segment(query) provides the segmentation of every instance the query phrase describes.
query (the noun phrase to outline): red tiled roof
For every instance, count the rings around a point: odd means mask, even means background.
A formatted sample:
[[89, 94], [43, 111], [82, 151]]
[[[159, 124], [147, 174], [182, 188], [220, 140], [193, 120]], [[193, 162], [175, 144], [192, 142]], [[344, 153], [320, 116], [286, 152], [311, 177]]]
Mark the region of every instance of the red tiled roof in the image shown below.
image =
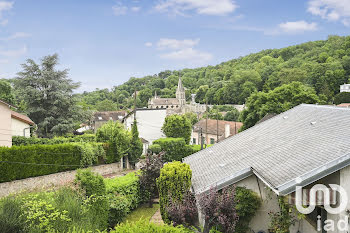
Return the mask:
[[120, 122], [127, 114], [127, 112], [123, 110], [121, 111], [114, 111], [96, 112], [94, 115], [94, 120], [97, 121], [107, 121], [111, 120], [115, 121], [119, 120]]
[[34, 125], [35, 124], [28, 116], [15, 112], [16, 111], [11, 111], [11, 117], [26, 123], [30, 125]]
[[350, 103], [342, 103], [336, 106], [340, 107], [350, 107]]
[[[225, 125], [228, 124], [230, 125], [230, 136], [236, 133], [238, 133], [238, 131], [243, 125], [243, 123], [242, 122], [238, 122], [219, 120], [219, 121], [211, 119], [208, 119], [207, 126], [207, 133], [210, 134], [216, 135], [217, 134], [217, 127], [218, 129], [219, 133], [218, 135], [221, 136], [225, 134]], [[201, 132], [205, 133], [206, 129], [206, 119], [202, 119], [202, 120], [195, 124], [194, 127], [193, 131], [195, 132], [199, 132], [201, 127], [203, 131]], [[217, 126], [217, 122], [218, 123], [218, 127]]]

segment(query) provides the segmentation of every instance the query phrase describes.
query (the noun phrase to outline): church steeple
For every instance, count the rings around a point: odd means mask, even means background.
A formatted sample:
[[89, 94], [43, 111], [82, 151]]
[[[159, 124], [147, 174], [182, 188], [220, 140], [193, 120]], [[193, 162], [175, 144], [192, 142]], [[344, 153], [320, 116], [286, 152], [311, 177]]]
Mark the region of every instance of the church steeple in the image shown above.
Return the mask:
[[179, 78], [178, 85], [176, 92], [176, 97], [179, 101], [181, 107], [182, 106], [186, 104], [185, 89], [182, 84], [181, 78]]

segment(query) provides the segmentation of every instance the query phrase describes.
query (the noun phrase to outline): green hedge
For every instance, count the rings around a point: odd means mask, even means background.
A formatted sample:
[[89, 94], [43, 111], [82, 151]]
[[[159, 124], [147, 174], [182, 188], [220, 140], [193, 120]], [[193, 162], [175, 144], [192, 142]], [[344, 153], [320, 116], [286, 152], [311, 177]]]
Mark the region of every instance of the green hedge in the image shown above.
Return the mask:
[[183, 158], [188, 156], [199, 151], [200, 151], [201, 147], [200, 145], [187, 145], [184, 139], [182, 138], [163, 138], [153, 141], [153, 143], [149, 148], [152, 154], [153, 153], [160, 153], [158, 152], [163, 151], [165, 152], [165, 156], [163, 158], [165, 162], [178, 161], [182, 161]]
[[[55, 173], [79, 168], [95, 164], [97, 164], [99, 157], [104, 157], [105, 155], [102, 145], [97, 143], [93, 144], [85, 143], [72, 143], [68, 144], [44, 145], [14, 146], [10, 148], [6, 147], [0, 147], [0, 161], [5, 161], [0, 163], [0, 182], [4, 182]], [[46, 164], [44, 165], [35, 165], [37, 164]]]
[[26, 137], [20, 136], [13, 136], [12, 139], [12, 144], [16, 146], [25, 145], [41, 144], [50, 145], [67, 143], [76, 142], [96, 142], [96, 136], [93, 134], [86, 134], [82, 135], [73, 136], [65, 137], [55, 137], [51, 139], [47, 138]]
[[144, 220], [140, 220], [140, 221], [132, 223], [129, 223], [129, 222], [118, 225], [114, 230], [110, 231], [110, 233], [123, 233], [127, 232], [132, 233], [189, 233], [194, 231], [185, 228], [181, 226], [174, 227], [169, 225], [158, 225]]
[[191, 184], [192, 172], [188, 164], [179, 162], [180, 161], [176, 161], [164, 165], [160, 172], [160, 176], [157, 179], [157, 185], [159, 193], [160, 210], [161, 212], [162, 218], [165, 223], [170, 224], [166, 210], [170, 199], [181, 201], [183, 197], [184, 193], [190, 190]]

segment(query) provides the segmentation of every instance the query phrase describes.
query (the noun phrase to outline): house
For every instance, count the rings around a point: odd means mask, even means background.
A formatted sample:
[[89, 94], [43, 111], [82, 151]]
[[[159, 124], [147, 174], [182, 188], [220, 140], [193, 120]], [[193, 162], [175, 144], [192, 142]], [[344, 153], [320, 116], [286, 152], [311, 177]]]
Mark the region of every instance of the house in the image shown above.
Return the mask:
[[345, 84], [345, 83], [342, 85], [340, 85], [340, 92], [350, 92], [350, 84]]
[[[139, 137], [144, 139], [144, 145], [145, 147], [152, 143], [155, 140], [165, 137], [161, 129], [164, 123], [167, 112], [165, 108], [157, 109], [151, 109], [136, 109], [136, 117], [139, 135]], [[123, 120], [124, 125], [126, 129], [131, 130], [132, 125], [134, 121], [134, 111], [126, 116]]]
[[128, 112], [126, 111], [106, 111], [102, 112], [95, 112], [93, 118], [92, 125], [94, 129], [95, 133], [104, 123], [106, 123], [109, 121], [118, 121], [122, 122], [122, 121], [126, 115], [127, 117]]
[[336, 106], [340, 107], [344, 107], [349, 108], [350, 107], [350, 103], [342, 103]]
[[[280, 210], [277, 200], [278, 196], [288, 197], [291, 204], [295, 204], [296, 187], [303, 187], [302, 195], [297, 194], [304, 205], [312, 198], [316, 199], [317, 205], [306, 214], [304, 219], [299, 220], [290, 229], [290, 233], [303, 232], [307, 233], [326, 232], [317, 230], [317, 226], [321, 227], [328, 224], [325, 220], [334, 222], [336, 228], [333, 232], [347, 232], [337, 229], [337, 223], [341, 221], [348, 223], [348, 217], [350, 205], [343, 193], [334, 194], [335, 190], [331, 190], [332, 195], [328, 197], [319, 192], [314, 195], [309, 191], [317, 184], [322, 184], [328, 186], [325, 190], [329, 191], [329, 186], [339, 185], [348, 195], [350, 192], [350, 108], [302, 104], [252, 127], [240, 133], [218, 143], [213, 146], [184, 158], [184, 162], [190, 165], [192, 172], [192, 188], [196, 195], [206, 192], [212, 187], [222, 188], [233, 184], [237, 186], [244, 186], [256, 192], [263, 200], [262, 205], [250, 223], [250, 228], [255, 232], [268, 232], [270, 219], [268, 213], [271, 211], [276, 212]], [[336, 212], [329, 212], [328, 200], [332, 208], [345, 202], [345, 207]]]
[[12, 145], [12, 136], [23, 136], [30, 137], [30, 129], [34, 124], [34, 122], [28, 117], [24, 115], [11, 110], [11, 107], [15, 109], [15, 107], [9, 104], [4, 101], [0, 100], [0, 146], [6, 146], [11, 147]]
[[199, 145], [201, 144], [201, 133], [204, 140], [203, 144], [213, 144], [238, 133], [238, 130], [244, 125], [240, 122], [224, 121], [225, 120], [202, 119], [193, 126], [192, 134], [191, 139], [192, 144]]
[[10, 110], [11, 105], [1, 100], [0, 101], [0, 146], [6, 146], [11, 147], [12, 145], [12, 136], [11, 119], [12, 121], [11, 114], [11, 108]]
[[30, 131], [31, 128], [35, 125], [33, 121], [27, 116], [16, 112], [15, 111], [11, 111], [11, 124], [12, 136], [22, 136], [29, 137], [31, 136]]

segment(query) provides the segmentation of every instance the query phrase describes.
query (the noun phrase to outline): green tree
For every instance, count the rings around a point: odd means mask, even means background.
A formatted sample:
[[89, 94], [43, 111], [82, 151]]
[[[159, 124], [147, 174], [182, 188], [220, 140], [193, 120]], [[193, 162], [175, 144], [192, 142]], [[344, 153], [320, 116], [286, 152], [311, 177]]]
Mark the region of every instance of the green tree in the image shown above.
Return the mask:
[[165, 121], [162, 127], [162, 129], [164, 133], [167, 137], [178, 138], [180, 137], [185, 139], [187, 145], [190, 141], [191, 133], [192, 128], [190, 120], [185, 116], [183, 115], [170, 115], [165, 118]]
[[350, 103], [350, 92], [340, 92], [342, 93], [338, 93], [335, 97], [334, 100], [334, 104], [338, 104], [336, 105], [343, 103]]
[[116, 111], [117, 109], [117, 104], [112, 101], [113, 100], [106, 99], [97, 103], [96, 104], [96, 110], [99, 111]]
[[97, 131], [96, 134], [96, 138], [97, 142], [101, 142], [108, 143], [107, 160], [107, 162], [116, 162], [120, 160], [120, 159], [128, 154], [130, 142], [130, 137], [128, 131], [125, 130], [123, 126], [119, 121], [113, 122], [114, 121], [109, 121], [101, 126]]
[[16, 75], [18, 75], [14, 81], [15, 87], [18, 91], [21, 100], [25, 101], [26, 107], [26, 112], [31, 119], [38, 125], [38, 135], [44, 137], [49, 137], [55, 135], [62, 135], [72, 131], [74, 125], [74, 121], [80, 119], [80, 113], [75, 96], [73, 95], [73, 91], [79, 87], [80, 83], [75, 83], [70, 79], [68, 77], [68, 70], [57, 70], [58, 60], [58, 55], [55, 54], [50, 56], [46, 56], [42, 59], [40, 65], [35, 63], [32, 59], [28, 59], [26, 63], [22, 65], [23, 70]]
[[139, 137], [139, 133], [138, 131], [137, 124], [136, 120], [134, 120], [131, 131], [131, 137], [129, 151], [129, 155], [128, 153], [129, 160], [132, 164], [136, 164], [136, 163], [142, 154], [143, 150], [143, 145]]
[[228, 111], [224, 117], [224, 120], [227, 121], [238, 121], [240, 113], [239, 112], [237, 109], [233, 109], [233, 110]]
[[284, 85], [273, 90], [269, 92], [261, 92], [255, 93], [249, 97], [246, 103], [246, 108], [241, 114], [241, 120], [243, 123], [243, 130], [251, 127], [268, 113], [276, 113], [278, 114], [300, 104], [305, 103], [313, 104], [316, 103], [323, 103], [320, 99], [316, 94], [314, 89], [306, 86], [299, 82], [292, 82], [294, 83]]
[[4, 80], [0, 80], [0, 100], [2, 100], [10, 104], [14, 104], [15, 101], [15, 97], [13, 93], [11, 85], [8, 81]]

